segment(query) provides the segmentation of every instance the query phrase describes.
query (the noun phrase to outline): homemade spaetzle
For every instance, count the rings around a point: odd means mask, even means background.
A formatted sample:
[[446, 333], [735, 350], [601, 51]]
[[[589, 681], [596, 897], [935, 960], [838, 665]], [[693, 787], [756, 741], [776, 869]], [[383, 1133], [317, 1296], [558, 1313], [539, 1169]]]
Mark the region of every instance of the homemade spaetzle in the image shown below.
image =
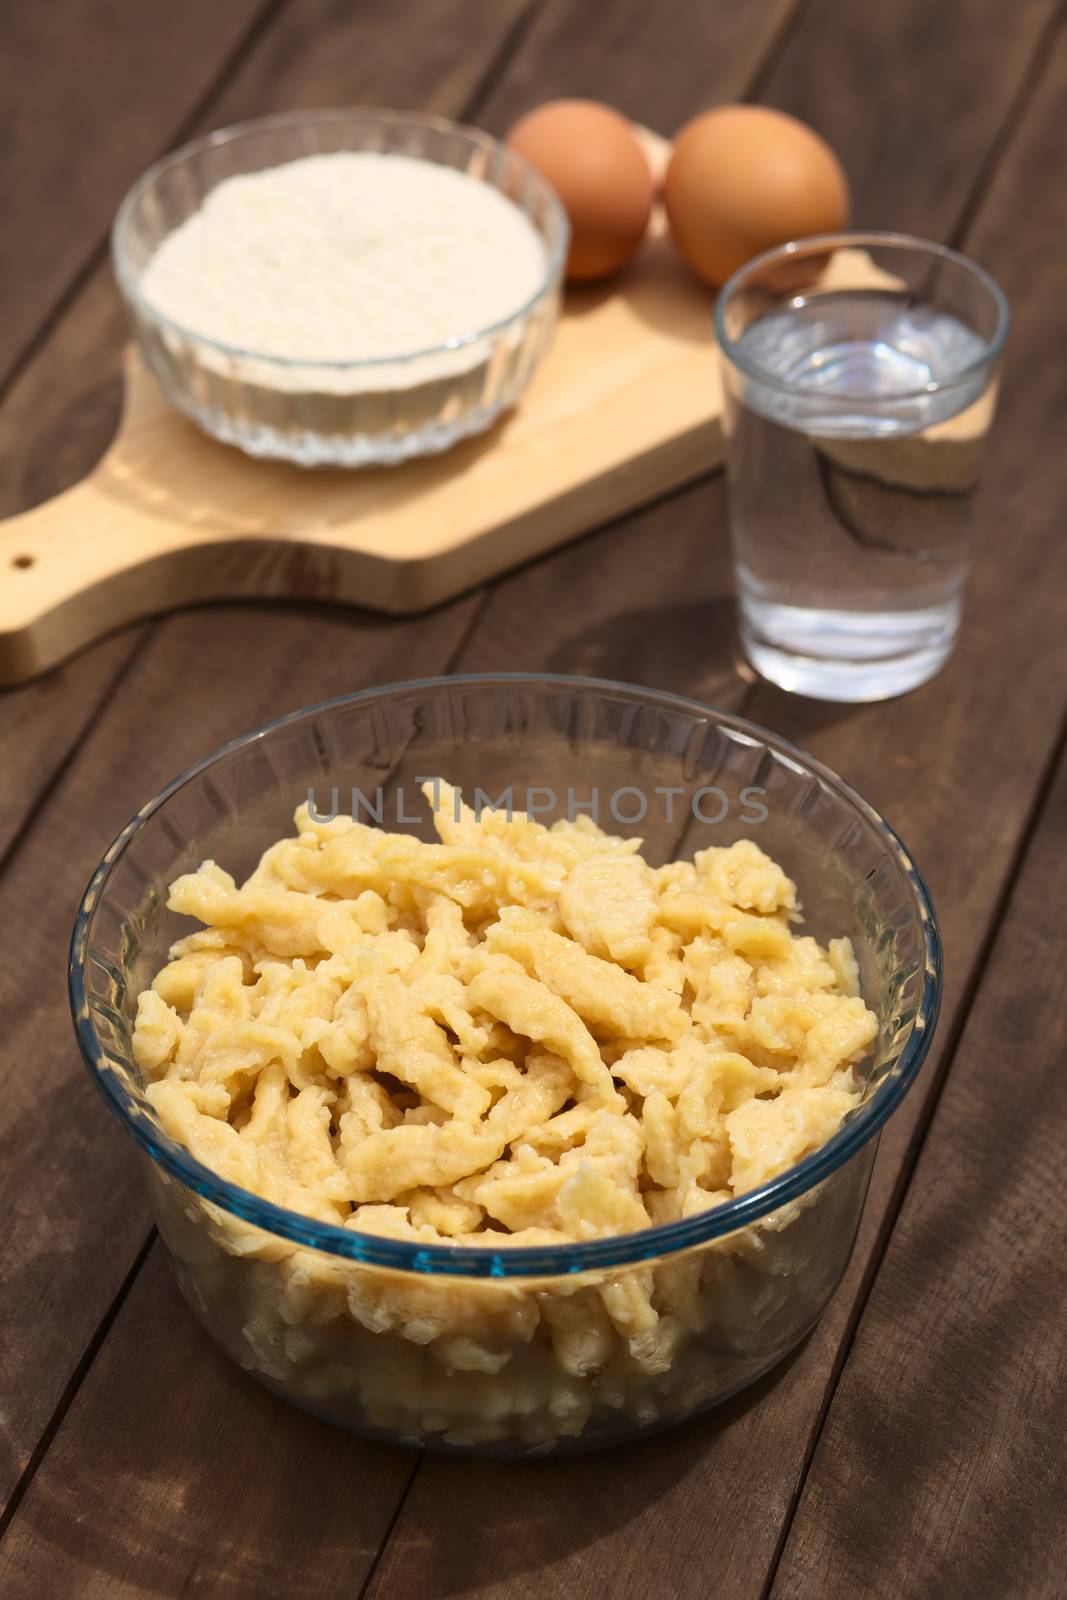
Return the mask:
[[[429, 785], [439, 843], [297, 811], [295, 837], [273, 844], [243, 886], [210, 861], [172, 885], [169, 906], [205, 925], [173, 947], [170, 961], [139, 1000], [133, 1047], [163, 1129], [219, 1174], [259, 1196], [323, 1222], [425, 1244], [503, 1247], [560, 1244], [641, 1230], [698, 1213], [764, 1183], [823, 1144], [861, 1097], [853, 1069], [876, 1036], [847, 939], [823, 947], [798, 933], [795, 885], [748, 840], [655, 870], [629, 841], [605, 834], [587, 819], [544, 826], [520, 814], [472, 813], [445, 783]], [[261, 1371], [308, 1369], [310, 1386], [348, 1384], [370, 1423], [464, 1441], [517, 1436], [535, 1446], [583, 1429], [593, 1409], [648, 1405], [651, 1378], [665, 1397], [686, 1381], [685, 1346], [724, 1310], [737, 1260], [760, 1248], [756, 1230], [719, 1243], [717, 1277], [686, 1255], [629, 1271], [526, 1284], [425, 1278], [332, 1260], [215, 1213], [215, 1241], [224, 1252], [262, 1267], [244, 1335]]]

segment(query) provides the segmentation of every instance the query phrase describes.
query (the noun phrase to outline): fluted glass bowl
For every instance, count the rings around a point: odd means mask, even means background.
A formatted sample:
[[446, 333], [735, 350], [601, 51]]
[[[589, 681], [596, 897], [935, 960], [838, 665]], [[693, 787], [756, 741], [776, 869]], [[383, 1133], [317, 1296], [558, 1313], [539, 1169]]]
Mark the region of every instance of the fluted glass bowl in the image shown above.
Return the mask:
[[[88, 886], [73, 932], [70, 972], [72, 1014], [84, 1058], [110, 1106], [144, 1153], [160, 1233], [188, 1302], [213, 1337], [251, 1375], [298, 1405], [370, 1436], [458, 1451], [533, 1454], [602, 1444], [671, 1424], [732, 1394], [767, 1371], [813, 1326], [844, 1272], [859, 1219], [879, 1130], [914, 1080], [931, 1041], [942, 986], [938, 929], [926, 889], [893, 830], [841, 780], [770, 732], [692, 701], [642, 688], [578, 678], [502, 675], [428, 680], [366, 691], [288, 716], [224, 747], [149, 801], [110, 847]], [[546, 1248], [430, 1247], [324, 1224], [274, 1206], [218, 1177], [165, 1134], [143, 1093], [130, 1045], [135, 1002], [189, 923], [165, 910], [170, 880], [212, 857], [241, 879], [268, 844], [290, 832], [293, 809], [312, 795], [318, 811], [376, 808], [386, 828], [434, 837], [417, 781], [435, 773], [502, 803], [503, 794], [547, 819], [595, 807], [608, 830], [641, 836], [653, 865], [751, 836], [797, 880], [809, 931], [822, 941], [847, 933], [854, 943], [864, 998], [878, 1018], [878, 1037], [863, 1068], [864, 1101], [822, 1149], [762, 1187], [697, 1216], [632, 1234]], [[606, 1336], [599, 1288], [625, 1300], [629, 1286], [647, 1284], [671, 1331], [650, 1360], [636, 1343]]]
[[[326, 110], [261, 118], [198, 139], [159, 161], [137, 181], [120, 206], [112, 233], [113, 266], [142, 354], [171, 402], [211, 435], [254, 456], [285, 459], [305, 466], [391, 464], [448, 448], [462, 438], [481, 432], [518, 401], [550, 345], [556, 326], [569, 233], [566, 216], [553, 190], [523, 158], [479, 130], [428, 115], [381, 110]], [[146, 300], [140, 286], [145, 267], [164, 238], [196, 212], [212, 189], [229, 177], [268, 169], [303, 157], [340, 151], [400, 154], [451, 167], [496, 188], [523, 211], [543, 241], [546, 263], [544, 279], [534, 296], [503, 320], [484, 327], [460, 328], [444, 345], [365, 361], [303, 361], [229, 345], [165, 317]]]

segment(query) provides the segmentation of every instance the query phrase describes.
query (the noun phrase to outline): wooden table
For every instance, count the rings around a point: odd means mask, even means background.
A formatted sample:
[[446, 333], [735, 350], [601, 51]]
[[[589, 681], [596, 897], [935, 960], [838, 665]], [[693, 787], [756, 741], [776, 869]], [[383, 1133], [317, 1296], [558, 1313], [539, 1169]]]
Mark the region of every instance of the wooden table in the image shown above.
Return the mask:
[[[1006, 289], [1015, 316], [999, 424], [981, 503], [966, 627], [954, 661], [936, 681], [901, 701], [854, 710], [791, 699], [736, 673], [721, 479], [712, 476], [424, 618], [401, 622], [310, 606], [209, 608], [134, 628], [0, 701], [0, 927], [3, 931], [3, 1249], [0, 1593], [14, 1597], [182, 1596], [558, 1597], [1051, 1597], [1064, 1595], [1067, 1403], [1064, 1355], [1067, 1090], [1064, 969], [1067, 952], [1067, 546], [1055, 500], [1063, 481], [1065, 175], [1056, 166], [1067, 116], [1067, 49], [1053, 0], [745, 0], [366, 0], [185, 0], [184, 5], [9, 1], [0, 8], [5, 222], [0, 250], [0, 514], [48, 497], [88, 468], [115, 424], [123, 324], [106, 261], [106, 230], [121, 192], [144, 166], [191, 133], [269, 110], [357, 102], [428, 108], [501, 130], [534, 102], [563, 93], [600, 96], [667, 133], [705, 105], [745, 97], [781, 107], [813, 122], [842, 153], [856, 194], [856, 221], [951, 241], [983, 261]], [[229, 1366], [187, 1315], [160, 1254], [130, 1143], [106, 1115], [76, 1055], [64, 1000], [64, 952], [76, 902], [103, 847], [135, 808], [176, 771], [243, 729], [302, 704], [401, 676], [502, 668], [589, 672], [666, 686], [739, 711], [796, 739], [851, 780], [901, 831], [930, 881], [943, 921], [949, 974], [942, 1028], [921, 1080], [885, 1133], [855, 1258], [835, 1302], [799, 1354], [755, 1392], [660, 1439], [566, 1464], [464, 1464], [363, 1443], [294, 1413]]]

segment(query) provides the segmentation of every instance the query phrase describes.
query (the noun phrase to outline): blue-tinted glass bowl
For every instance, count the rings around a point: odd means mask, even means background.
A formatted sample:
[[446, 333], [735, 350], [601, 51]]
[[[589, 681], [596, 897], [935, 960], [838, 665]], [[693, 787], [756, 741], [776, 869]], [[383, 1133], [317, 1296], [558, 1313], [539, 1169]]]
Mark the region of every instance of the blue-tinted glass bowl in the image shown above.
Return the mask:
[[[369, 1435], [455, 1450], [516, 1454], [588, 1447], [668, 1425], [735, 1392], [771, 1368], [814, 1324], [844, 1272], [858, 1223], [879, 1130], [914, 1080], [931, 1041], [941, 993], [940, 937], [926, 888], [893, 830], [838, 777], [770, 732], [689, 700], [639, 687], [567, 677], [500, 675], [428, 680], [366, 691], [288, 716], [222, 748], [151, 799], [109, 848], [87, 889], [73, 932], [69, 985], [80, 1049], [108, 1104], [145, 1153], [160, 1232], [189, 1303], [215, 1338], [250, 1374], [301, 1406]], [[166, 1134], [144, 1096], [130, 1041], [134, 1004], [188, 924], [165, 909], [168, 883], [210, 857], [241, 878], [269, 843], [291, 831], [292, 811], [313, 792], [318, 810], [376, 807], [386, 828], [433, 836], [417, 780], [435, 774], [499, 800], [505, 790], [549, 819], [597, 803], [602, 826], [642, 837], [654, 864], [751, 836], [797, 880], [809, 933], [853, 939], [865, 1000], [879, 1018], [861, 1105], [824, 1147], [762, 1187], [696, 1216], [634, 1234], [548, 1248], [427, 1247], [325, 1224], [279, 1208], [215, 1175]], [[604, 1332], [599, 1288], [650, 1284], [659, 1319], [654, 1351], [620, 1323]], [[566, 1337], [549, 1326], [561, 1303], [574, 1326]]]

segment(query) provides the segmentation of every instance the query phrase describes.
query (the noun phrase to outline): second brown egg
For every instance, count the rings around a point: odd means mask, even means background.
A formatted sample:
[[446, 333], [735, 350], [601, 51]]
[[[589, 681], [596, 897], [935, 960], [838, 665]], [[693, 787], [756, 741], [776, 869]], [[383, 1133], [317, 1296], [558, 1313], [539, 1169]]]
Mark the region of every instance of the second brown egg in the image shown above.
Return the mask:
[[764, 251], [796, 239], [837, 231], [846, 225], [849, 203], [847, 181], [835, 153], [812, 129], [783, 113], [758, 106], [740, 105], [717, 108], [694, 119], [677, 135], [665, 177], [665, 201], [672, 235], [679, 250], [693, 271], [717, 288], [744, 263]]
[[626, 118], [607, 107], [587, 100], [561, 100], [542, 105], [519, 120], [507, 136], [507, 144], [527, 159], [556, 190], [571, 222], [572, 238], [565, 276], [571, 281], [594, 280], [617, 272], [635, 252], [647, 227], [653, 200], [653, 179], [647, 160]]

